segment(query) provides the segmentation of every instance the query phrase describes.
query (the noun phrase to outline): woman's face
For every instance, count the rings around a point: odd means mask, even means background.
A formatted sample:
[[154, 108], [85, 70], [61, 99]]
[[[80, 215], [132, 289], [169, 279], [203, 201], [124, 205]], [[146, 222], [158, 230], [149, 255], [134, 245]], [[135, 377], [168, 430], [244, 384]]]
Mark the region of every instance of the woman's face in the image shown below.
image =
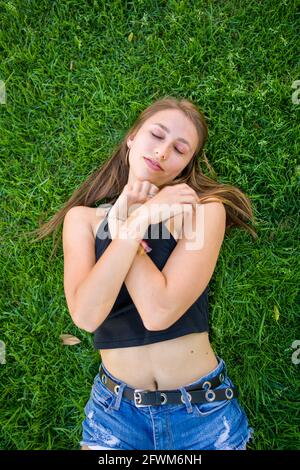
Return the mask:
[[[127, 142], [129, 149], [129, 171], [128, 184], [132, 184], [137, 180], [143, 181], [147, 180], [159, 187], [160, 186], [174, 180], [189, 163], [195, 151], [198, 141], [198, 135], [194, 124], [180, 111], [171, 109], [157, 112], [146, 121], [134, 136], [130, 136]], [[153, 160], [161, 166], [162, 170], [156, 171], [146, 163], [145, 157]]]

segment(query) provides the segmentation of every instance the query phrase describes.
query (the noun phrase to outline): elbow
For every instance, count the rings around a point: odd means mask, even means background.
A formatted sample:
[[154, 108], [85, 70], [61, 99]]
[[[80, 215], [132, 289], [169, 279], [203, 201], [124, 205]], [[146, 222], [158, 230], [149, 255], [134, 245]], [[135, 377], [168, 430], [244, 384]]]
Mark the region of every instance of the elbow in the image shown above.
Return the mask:
[[164, 326], [160, 324], [155, 324], [157, 325], [145, 326], [145, 327], [147, 330], [152, 331], [160, 331], [164, 330], [168, 328], [168, 326]]
[[[152, 331], [160, 331], [164, 330], [168, 328], [168, 326], [166, 326], [166, 320], [167, 316], [165, 312], [158, 311], [158, 309], [155, 309], [150, 312], [151, 316], [147, 317], [152, 319], [151, 320], [146, 322], [144, 320], [144, 325], [147, 330]], [[157, 314], [154, 318], [154, 315], [153, 315], [156, 310]]]
[[145, 325], [145, 324], [144, 322], [144, 327], [149, 331], [159, 331], [160, 329], [156, 327], [154, 327], [151, 325]]
[[90, 310], [87, 307], [75, 310], [74, 314], [72, 316], [73, 321], [76, 326], [81, 329], [90, 333], [93, 333], [99, 328], [106, 318], [111, 310], [111, 303], [107, 306], [101, 308]]
[[151, 325], [150, 329], [149, 326], [147, 329], [150, 331], [161, 331], [165, 330], [170, 326], [166, 326], [160, 323], [160, 324]]
[[72, 319], [75, 325], [80, 329], [85, 331], [89, 333], [93, 333], [97, 328], [97, 325], [95, 328], [95, 326], [90, 324], [85, 321], [83, 316], [77, 314], [73, 314], [72, 317]]

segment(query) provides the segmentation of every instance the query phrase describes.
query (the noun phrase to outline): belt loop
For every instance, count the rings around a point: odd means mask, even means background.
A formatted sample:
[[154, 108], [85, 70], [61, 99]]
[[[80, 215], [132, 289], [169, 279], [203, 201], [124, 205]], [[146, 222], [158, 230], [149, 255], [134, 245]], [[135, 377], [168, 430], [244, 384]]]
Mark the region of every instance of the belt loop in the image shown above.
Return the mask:
[[222, 364], [222, 369], [225, 377], [226, 379], [227, 373], [227, 369], [225, 361], [223, 360], [224, 359], [218, 356], [216, 356], [218, 361], [218, 366], [219, 366], [221, 362]]
[[190, 401], [191, 399], [191, 397], [183, 386], [178, 389], [181, 391], [181, 400], [186, 406], [188, 414], [189, 413], [193, 412], [193, 408]]
[[116, 395], [116, 392], [112, 392], [114, 393], [114, 399], [111, 404], [110, 403], [109, 409], [119, 410], [122, 397], [123, 391], [126, 386], [126, 384], [127, 383], [123, 382], [119, 385], [118, 386], [118, 390]]

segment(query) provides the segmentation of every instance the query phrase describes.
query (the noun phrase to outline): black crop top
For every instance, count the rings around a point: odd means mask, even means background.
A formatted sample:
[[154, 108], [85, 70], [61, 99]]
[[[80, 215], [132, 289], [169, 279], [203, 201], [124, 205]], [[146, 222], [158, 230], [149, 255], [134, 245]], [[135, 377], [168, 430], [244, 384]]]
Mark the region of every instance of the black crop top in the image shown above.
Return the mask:
[[[208, 320], [208, 285], [200, 296], [182, 316], [172, 325], [166, 329], [157, 331], [151, 331], [146, 329], [136, 307], [135, 306], [124, 283], [123, 283], [117, 298], [109, 314], [99, 327], [93, 332], [94, 336], [94, 349], [107, 349], [129, 347], [149, 344], [167, 340], [197, 332], [209, 331]], [[160, 271], [162, 270], [169, 257], [176, 246], [177, 242], [172, 235], [167, 229], [164, 223], [149, 225], [144, 238], [152, 249], [146, 256], [150, 257]], [[112, 240], [109, 230], [107, 214], [97, 230], [95, 252], [96, 250], [96, 261], [100, 258], [103, 253]]]

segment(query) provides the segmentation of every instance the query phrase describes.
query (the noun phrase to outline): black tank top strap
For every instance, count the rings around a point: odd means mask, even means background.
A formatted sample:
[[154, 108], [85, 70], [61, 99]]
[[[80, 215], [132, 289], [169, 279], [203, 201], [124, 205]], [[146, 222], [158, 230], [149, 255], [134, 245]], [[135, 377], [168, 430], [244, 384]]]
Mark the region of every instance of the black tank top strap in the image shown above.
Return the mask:
[[100, 234], [104, 229], [104, 228], [107, 224], [107, 221], [108, 215], [113, 206], [114, 205], [111, 205], [106, 212], [105, 216], [101, 222], [97, 230], [96, 235], [96, 245]]

